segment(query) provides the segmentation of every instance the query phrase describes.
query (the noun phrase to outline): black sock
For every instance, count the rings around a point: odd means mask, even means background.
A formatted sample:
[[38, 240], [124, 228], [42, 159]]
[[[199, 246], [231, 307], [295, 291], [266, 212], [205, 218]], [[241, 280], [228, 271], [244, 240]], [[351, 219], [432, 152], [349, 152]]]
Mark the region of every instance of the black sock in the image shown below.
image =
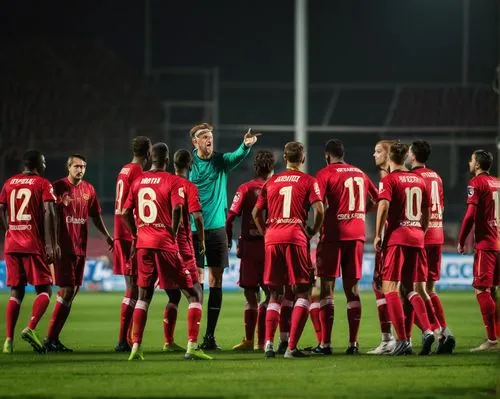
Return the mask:
[[209, 292], [207, 321], [206, 336], [215, 336], [215, 330], [218, 320], [220, 312], [222, 301], [222, 288], [210, 287]]

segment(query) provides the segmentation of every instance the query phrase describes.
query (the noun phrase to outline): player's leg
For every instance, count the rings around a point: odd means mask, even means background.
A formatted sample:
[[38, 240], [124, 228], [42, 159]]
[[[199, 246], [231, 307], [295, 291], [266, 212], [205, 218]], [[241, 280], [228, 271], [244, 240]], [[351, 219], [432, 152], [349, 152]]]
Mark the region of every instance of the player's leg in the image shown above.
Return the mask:
[[201, 345], [202, 349], [211, 350], [216, 350], [220, 349], [215, 338], [215, 331], [218, 321], [222, 304], [222, 299], [223, 295], [222, 290], [223, 273], [228, 264], [228, 250], [227, 235], [224, 228], [207, 231], [206, 238], [206, 255], [209, 273], [209, 295], [207, 307], [207, 323], [204, 341]]
[[114, 274], [123, 275], [125, 283], [125, 292], [121, 303], [120, 320], [119, 337], [117, 346], [115, 347], [115, 351], [120, 352], [130, 352], [130, 346], [128, 341], [130, 334], [133, 313], [138, 296], [138, 288], [136, 283], [137, 275], [137, 267], [135, 259], [131, 259], [132, 242], [123, 240], [114, 240], [114, 246], [113, 255], [114, 259], [113, 270]]
[[382, 288], [387, 304], [390, 319], [397, 335], [398, 341], [394, 349], [391, 353], [393, 355], [405, 355], [411, 353], [412, 349], [406, 334], [405, 325], [405, 321], [402, 303], [399, 294], [399, 288], [402, 268], [404, 261], [404, 255], [401, 247], [397, 246], [389, 246], [384, 251], [381, 273], [382, 283]]
[[474, 256], [473, 275], [474, 273], [473, 285], [483, 320], [487, 335], [487, 339], [478, 347], [471, 349], [471, 352], [476, 352], [492, 350], [497, 348], [498, 344], [497, 338], [495, 314], [496, 314], [496, 304], [491, 295], [491, 289], [494, 281], [497, 255], [496, 251], [487, 251], [477, 250]]
[[322, 340], [322, 334], [320, 316], [319, 317], [320, 309], [320, 303], [321, 281], [321, 277], [316, 277], [312, 290], [311, 295], [311, 303], [309, 309], [309, 316], [315, 333], [316, 339], [316, 346], [310, 348], [312, 351], [320, 347]]
[[328, 243], [320, 242], [317, 247], [316, 258], [316, 273], [320, 280], [320, 284], [318, 310], [318, 314], [320, 325], [321, 338], [320, 339], [320, 345], [313, 350], [311, 354], [328, 355], [332, 354], [331, 343], [332, 330], [334, 321], [334, 295], [335, 279], [340, 276], [340, 261], [341, 257], [340, 246], [336, 243]]
[[52, 293], [51, 284], [35, 285], [36, 296], [32, 306], [32, 311], [30, 320], [28, 325], [22, 332], [22, 338], [30, 344], [37, 353], [46, 353], [46, 348], [36, 332], [36, 328], [41, 318], [45, 313], [50, 303], [50, 298]]
[[139, 288], [138, 299], [134, 309], [132, 325], [132, 337], [133, 345], [128, 360], [138, 359], [143, 360], [144, 358], [141, 346], [148, 313], [149, 306], [154, 293], [154, 286], [157, 279], [160, 279], [160, 288], [164, 289], [166, 287], [162, 284], [165, 280], [161, 274], [164, 261], [164, 252], [156, 250], [139, 248], [136, 253], [137, 265], [137, 284]]
[[281, 306], [279, 324], [279, 332], [280, 330], [279, 343], [278, 348], [276, 352], [278, 354], [284, 354], [287, 348], [288, 344], [291, 326], [291, 319], [293, 307], [294, 306], [295, 294], [290, 286], [286, 285], [284, 288], [284, 292], [281, 301]]
[[500, 336], [500, 304], [499, 306], [500, 300], [499, 286], [495, 286], [491, 288], [491, 294], [492, 298], [494, 301], [496, 306], [494, 307], [496, 308], [495, 315], [496, 328], [497, 338]]
[[49, 266], [40, 255], [24, 254], [19, 257], [22, 259], [23, 266], [28, 282], [35, 287], [36, 296], [33, 302], [31, 317], [28, 326], [21, 332], [21, 337], [32, 346], [35, 352], [41, 353], [45, 353], [46, 350], [35, 329], [40, 319], [45, 313], [50, 302], [52, 279], [52, 274]]
[[308, 249], [309, 248], [295, 245], [286, 245], [284, 249], [289, 282], [292, 286], [295, 294], [296, 300], [293, 308], [290, 335], [288, 346], [284, 356], [286, 358], [294, 358], [307, 356], [306, 354], [298, 350], [297, 346], [308, 318], [310, 304], [311, 282], [312, 272]]
[[423, 249], [411, 247], [405, 247], [404, 252], [404, 259], [402, 273], [402, 288], [404, 293], [414, 310], [415, 317], [423, 333], [422, 340], [422, 348], [419, 354], [424, 355], [430, 354], [435, 338], [432, 330], [432, 326], [429, 320], [427, 311], [424, 300], [418, 291], [422, 291], [426, 296], [425, 287], [425, 282], [427, 279], [426, 257], [421, 255], [425, 253]]
[[164, 336], [164, 342], [163, 351], [168, 352], [183, 352], [184, 348], [181, 347], [175, 343], [174, 336], [176, 324], [178, 313], [178, 306], [180, 302], [181, 296], [181, 292], [179, 288], [171, 288], [165, 290], [169, 299], [169, 300], [164, 310], [163, 326]]
[[10, 296], [7, 302], [6, 311], [6, 337], [3, 348], [3, 353], [9, 354], [13, 352], [14, 334], [19, 315], [21, 304], [25, 295], [25, 287], [27, 283], [27, 279], [20, 254], [5, 254], [5, 259], [7, 271], [7, 284], [10, 288]]
[[264, 293], [264, 300], [260, 302], [258, 307], [257, 320], [257, 342], [254, 346], [254, 350], [263, 350], [265, 345], [266, 323], [266, 318], [267, 308], [269, 304], [270, 298], [270, 293], [269, 289], [265, 286], [261, 284], [261, 287]]
[[265, 332], [265, 343], [264, 352], [266, 357], [275, 357], [274, 345], [274, 341], [275, 333], [278, 327], [280, 319], [281, 305], [282, 298], [284, 293], [284, 288], [280, 285], [272, 285], [268, 284], [270, 291], [270, 299], [269, 303], [267, 307], [265, 325], [266, 323]]
[[[258, 305], [259, 287], [245, 287], [244, 289], [245, 303], [243, 315], [244, 324], [245, 328], [245, 336], [239, 344], [236, 345], [231, 349], [236, 350], [244, 351], [247, 350], [253, 350], [254, 346], [254, 340], [255, 330], [257, 322], [258, 310]], [[241, 286], [241, 280], [240, 283]]]
[[381, 277], [382, 261], [382, 252], [375, 253], [374, 266], [374, 274], [372, 286], [376, 300], [377, 312], [380, 326], [381, 336], [381, 341], [379, 346], [367, 352], [367, 354], [384, 354], [391, 353], [394, 349], [396, 341], [391, 332], [391, 324], [385, 296], [382, 290], [382, 281]]
[[347, 302], [347, 316], [349, 328], [349, 345], [345, 353], [348, 354], [359, 354], [358, 335], [362, 311], [361, 302], [359, 294], [359, 281], [362, 276], [362, 267], [364, 242], [359, 240], [341, 242], [341, 264], [343, 280], [343, 287]]

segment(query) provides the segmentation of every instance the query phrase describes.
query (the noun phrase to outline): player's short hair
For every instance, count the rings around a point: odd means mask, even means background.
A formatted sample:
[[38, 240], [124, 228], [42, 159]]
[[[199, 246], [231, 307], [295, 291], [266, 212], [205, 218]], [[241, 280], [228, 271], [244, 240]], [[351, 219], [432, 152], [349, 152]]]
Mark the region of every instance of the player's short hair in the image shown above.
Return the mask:
[[254, 161], [254, 170], [256, 176], [266, 176], [270, 174], [274, 169], [275, 163], [275, 159], [274, 155], [271, 151], [263, 150], [259, 150], [256, 154]]
[[304, 150], [304, 145], [300, 142], [295, 141], [293, 142], [289, 142], [285, 145], [284, 150], [284, 154], [287, 161], [293, 163], [298, 163], [302, 161], [303, 159], [305, 148]]
[[155, 143], [152, 148], [152, 160], [153, 164], [160, 165], [164, 165], [168, 162], [169, 156], [169, 149], [167, 144], [162, 142], [158, 142], [160, 143]]
[[493, 163], [493, 157], [492, 153], [486, 150], [482, 149], [478, 149], [473, 152], [476, 161], [479, 165], [482, 170], [489, 171]]
[[376, 145], [381, 145], [387, 153], [390, 151], [390, 148], [392, 144], [399, 142], [399, 140], [389, 140], [385, 139], [377, 142]]
[[399, 165], [405, 164], [404, 163], [405, 159], [407, 155], [409, 149], [408, 145], [399, 142], [395, 142], [397, 143], [394, 143], [390, 146], [389, 155], [390, 160]]
[[150, 149], [151, 145], [151, 141], [148, 137], [144, 136], [136, 136], [132, 141], [132, 148], [133, 154], [134, 156], [146, 158], [148, 156]]
[[431, 147], [429, 143], [427, 141], [423, 140], [417, 140], [413, 142], [412, 141], [411, 148], [412, 152], [415, 156], [415, 158], [418, 162], [422, 163], [426, 163], [428, 160], [431, 154]]
[[338, 139], [329, 139], [325, 145], [325, 153], [327, 153], [335, 157], [339, 158], [343, 158], [344, 156], [344, 146], [342, 141]]
[[23, 160], [24, 167], [29, 170], [39, 169], [38, 168], [42, 166], [41, 165], [41, 159], [43, 154], [40, 151], [36, 150], [29, 150], [24, 153]]
[[87, 161], [86, 157], [78, 153], [74, 153], [69, 156], [67, 162], [67, 166], [68, 168], [72, 165], [75, 158], [78, 159], [82, 160], [83, 162], [87, 163]]
[[190, 133], [191, 140], [192, 139], [196, 137], [197, 137], [197, 132], [201, 131], [202, 130], [209, 130], [211, 133], [213, 130], [213, 126], [208, 123], [204, 122], [196, 125], [191, 128], [189, 133]]
[[186, 169], [190, 167], [192, 163], [193, 159], [191, 152], [185, 149], [178, 149], [174, 154], [174, 165], [176, 169]]

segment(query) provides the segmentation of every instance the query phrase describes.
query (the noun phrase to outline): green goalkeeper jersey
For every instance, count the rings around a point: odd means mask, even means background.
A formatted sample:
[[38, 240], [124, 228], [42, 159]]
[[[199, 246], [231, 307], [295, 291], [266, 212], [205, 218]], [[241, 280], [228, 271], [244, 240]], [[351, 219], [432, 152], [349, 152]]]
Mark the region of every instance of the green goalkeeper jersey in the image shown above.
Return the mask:
[[[196, 148], [193, 152], [193, 164], [189, 174], [189, 180], [193, 182], [198, 188], [204, 221], [204, 227], [206, 230], [222, 228], [225, 224], [227, 213], [227, 179], [228, 173], [238, 166], [245, 157], [249, 154], [251, 147], [247, 147], [242, 143], [234, 152], [220, 153], [214, 152], [211, 158], [206, 160], [198, 157]], [[191, 223], [192, 231], [196, 231], [196, 227], [192, 218]]]

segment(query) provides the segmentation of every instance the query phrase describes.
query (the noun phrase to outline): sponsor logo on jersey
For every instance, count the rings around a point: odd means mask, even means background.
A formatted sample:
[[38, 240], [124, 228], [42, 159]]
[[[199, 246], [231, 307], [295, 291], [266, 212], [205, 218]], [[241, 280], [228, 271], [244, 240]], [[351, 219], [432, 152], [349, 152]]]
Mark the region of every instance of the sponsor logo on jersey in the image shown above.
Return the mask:
[[86, 224], [87, 220], [86, 218], [76, 218], [72, 216], [67, 216], [66, 219], [66, 223], [71, 224], [77, 224], [81, 225]]

